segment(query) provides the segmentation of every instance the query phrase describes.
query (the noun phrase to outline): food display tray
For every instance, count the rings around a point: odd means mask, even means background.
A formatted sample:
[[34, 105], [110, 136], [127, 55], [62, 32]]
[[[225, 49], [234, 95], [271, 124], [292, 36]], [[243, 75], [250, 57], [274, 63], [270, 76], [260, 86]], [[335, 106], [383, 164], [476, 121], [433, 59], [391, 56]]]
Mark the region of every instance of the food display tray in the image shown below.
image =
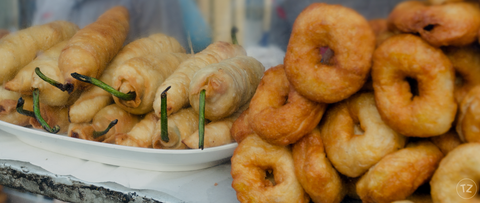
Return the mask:
[[202, 169], [217, 165], [228, 160], [232, 156], [237, 144], [233, 143], [217, 147], [201, 149], [169, 150], [134, 147], [111, 144], [92, 141], [68, 137], [67, 135], [52, 134], [42, 130], [24, 127], [11, 124], [6, 122], [0, 121], [0, 129], [5, 131], [14, 135], [23, 142], [29, 145], [49, 151], [78, 158], [108, 164], [138, 169], [158, 171], [186, 171]]

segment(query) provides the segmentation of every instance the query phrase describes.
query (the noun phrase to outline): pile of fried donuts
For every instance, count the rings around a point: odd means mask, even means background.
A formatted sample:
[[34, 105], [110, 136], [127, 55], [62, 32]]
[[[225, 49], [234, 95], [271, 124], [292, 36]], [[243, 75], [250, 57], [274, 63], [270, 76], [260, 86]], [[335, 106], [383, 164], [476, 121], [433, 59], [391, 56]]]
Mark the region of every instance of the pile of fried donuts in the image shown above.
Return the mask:
[[231, 159], [232, 186], [240, 202], [341, 202], [349, 199], [366, 202], [480, 202], [477, 184], [480, 180], [480, 112], [480, 49], [479, 41], [480, 23], [480, 5], [478, 1], [432, 0], [428, 2], [406, 1], [398, 4], [385, 19], [367, 20], [355, 11], [344, 6], [321, 3], [312, 3], [299, 14], [295, 21], [283, 63], [266, 71], [247, 109], [240, 115], [231, 128], [231, 134], [239, 144]]

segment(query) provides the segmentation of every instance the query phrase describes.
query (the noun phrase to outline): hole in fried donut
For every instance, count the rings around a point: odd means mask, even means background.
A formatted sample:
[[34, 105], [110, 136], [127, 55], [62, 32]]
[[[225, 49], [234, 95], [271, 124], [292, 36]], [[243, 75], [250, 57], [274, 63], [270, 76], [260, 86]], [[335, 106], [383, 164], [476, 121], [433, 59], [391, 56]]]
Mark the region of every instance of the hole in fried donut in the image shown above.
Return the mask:
[[354, 135], [363, 135], [365, 133], [363, 129], [361, 128], [360, 124], [355, 124], [354, 127]]
[[328, 47], [320, 47], [319, 49], [321, 57], [321, 59], [320, 63], [325, 64], [332, 64], [331, 58], [332, 59], [334, 55], [334, 54], [333, 50]]
[[410, 77], [406, 77], [405, 79], [408, 83], [410, 87], [410, 91], [412, 94], [412, 99], [411, 97], [412, 101], [415, 96], [419, 96], [419, 94], [418, 83], [416, 79]]
[[463, 86], [464, 82], [465, 82], [464, 79], [464, 78], [460, 73], [456, 72], [455, 73], [455, 83], [454, 81], [455, 86]]
[[432, 31], [434, 29], [435, 25], [431, 24], [428, 25], [423, 28], [425, 31]]
[[269, 170], [265, 170], [265, 186], [267, 187], [271, 187], [276, 185], [276, 183], [274, 177], [273, 170], [271, 169], [267, 169]]

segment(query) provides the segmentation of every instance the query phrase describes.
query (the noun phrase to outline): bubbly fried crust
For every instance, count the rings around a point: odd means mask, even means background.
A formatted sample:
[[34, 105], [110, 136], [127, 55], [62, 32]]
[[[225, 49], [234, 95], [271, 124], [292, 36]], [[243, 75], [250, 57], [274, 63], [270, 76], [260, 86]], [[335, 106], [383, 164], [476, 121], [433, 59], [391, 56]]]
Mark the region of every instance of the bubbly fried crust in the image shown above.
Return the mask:
[[[68, 136], [72, 137], [76, 137], [88, 140], [92, 140], [101, 142], [114, 136], [118, 133], [127, 133], [140, 121], [139, 117], [131, 114], [122, 109], [116, 104], [111, 104], [102, 109], [94, 116], [91, 124], [89, 125], [92, 127], [85, 126], [86, 130], [82, 129], [82, 124], [74, 125], [75, 124], [70, 124]], [[93, 131], [99, 132], [104, 131], [111, 122], [117, 118], [117, 124], [106, 133], [104, 135], [97, 137], [93, 137]]]
[[442, 49], [446, 55], [451, 61], [456, 73], [456, 77], [455, 84], [454, 94], [456, 101], [460, 104], [462, 100], [468, 92], [474, 87], [480, 84], [480, 48], [477, 44], [473, 44], [468, 46], [456, 47], [450, 46]]
[[318, 124], [326, 108], [326, 104], [322, 103], [313, 102], [302, 96], [290, 85], [284, 71], [283, 65], [279, 65], [266, 71], [253, 97], [250, 102], [249, 111], [249, 125], [257, 135], [271, 144], [280, 145], [286, 145], [294, 143], [306, 134], [312, 131]]
[[404, 147], [406, 142], [406, 138], [393, 130], [386, 124], [382, 120], [376, 107], [373, 93], [363, 93], [354, 95], [348, 99], [336, 104], [332, 107], [328, 109], [320, 127], [322, 138], [325, 144], [326, 152], [331, 162], [339, 172], [349, 177], [357, 177], [361, 175], [383, 158], [383, 157]]
[[415, 143], [411, 143], [405, 148], [386, 156], [366, 173], [357, 183], [356, 190], [363, 202], [387, 202], [389, 203], [396, 200], [404, 200], [410, 195], [422, 184], [428, 181], [435, 171], [443, 157], [443, 153], [430, 141], [425, 140]]
[[[293, 87], [303, 96], [311, 100], [319, 102], [332, 103], [345, 99], [360, 89], [366, 80], [370, 70], [372, 54], [375, 47], [375, 36], [371, 28], [365, 18], [353, 10], [339, 5], [330, 5], [323, 3], [312, 3], [302, 11], [295, 21], [292, 30], [284, 60], [286, 74]], [[334, 54], [330, 60], [322, 62], [321, 49], [326, 47], [330, 48]]]
[[123, 45], [129, 30], [129, 14], [127, 9], [122, 6], [117, 6], [108, 10], [104, 13], [94, 22], [81, 29], [71, 38], [59, 57], [58, 65], [62, 71], [66, 84], [71, 84], [74, 88], [68, 92], [81, 88], [85, 88], [87, 83], [79, 81], [71, 76], [72, 72], [96, 78], [100, 76], [107, 65], [116, 55]]
[[[434, 202], [442, 203], [453, 202], [478, 202], [480, 199], [478, 195], [476, 195], [472, 198], [468, 199], [462, 199], [465, 198], [472, 197], [471, 194], [466, 193], [470, 187], [466, 186], [464, 192], [459, 188], [462, 180], [467, 180], [469, 179], [477, 184], [480, 176], [480, 156], [477, 155], [480, 149], [480, 143], [467, 143], [459, 146], [450, 152], [441, 162], [438, 168], [435, 172], [430, 182], [432, 198]], [[474, 188], [478, 190], [478, 185]], [[473, 193], [477, 191], [469, 191]]]
[[[269, 144], [256, 135], [252, 133], [242, 141], [235, 150], [231, 160], [231, 175], [233, 179], [232, 186], [235, 190], [237, 195], [237, 199], [241, 202], [308, 202], [309, 198], [298, 181], [294, 170], [294, 162], [292, 156], [291, 149], [288, 147], [277, 146]], [[266, 179], [267, 175], [267, 171], [272, 171], [274, 181]]]
[[[138, 39], [130, 43], [123, 47], [107, 67], [104, 71], [100, 78], [101, 81], [111, 86], [113, 85], [113, 81], [114, 75], [120, 65], [133, 58], [150, 54], [154, 54], [158, 55], [166, 52], [185, 53], [185, 50], [176, 39], [161, 33], [157, 33], [144, 38]], [[94, 116], [99, 110], [108, 105], [113, 101], [112, 95], [108, 92], [96, 86], [92, 87], [92, 88], [85, 90], [70, 108], [69, 117], [72, 123], [90, 122]]]
[[466, 0], [428, 0], [427, 2], [431, 5], [435, 5], [446, 4], [453, 2], [462, 2]]
[[[442, 46], [462, 46], [470, 44], [477, 40], [480, 27], [480, 8], [478, 2], [452, 2], [447, 4], [433, 5], [429, 5], [425, 2], [415, 1], [406, 1], [399, 4], [393, 9], [388, 18], [390, 26], [398, 29], [403, 32], [418, 33], [427, 41], [432, 45], [437, 47]], [[455, 15], [455, 18], [450, 17]]]
[[459, 106], [459, 111], [456, 126], [456, 130], [460, 138], [464, 142], [480, 142], [480, 135], [478, 132], [480, 125], [480, 119], [478, 115], [480, 114], [480, 108], [478, 108], [480, 103], [480, 86], [476, 86], [471, 90], [467, 94], [462, 101]]
[[438, 136], [431, 137], [430, 140], [433, 143], [441, 150], [444, 155], [448, 154], [451, 151], [460, 145], [462, 142], [459, 137], [456, 131], [452, 129], [446, 133]]
[[321, 138], [319, 129], [315, 128], [313, 131], [303, 137], [293, 145], [292, 151], [295, 168], [295, 173], [301, 185], [309, 195], [313, 202], [318, 203], [328, 203], [341, 202], [346, 193], [346, 189], [338, 173], [333, 167], [325, 154], [324, 145]]
[[188, 59], [182, 62], [176, 70], [169, 78], [167, 78], [157, 90], [153, 106], [157, 117], [160, 117], [161, 113], [161, 94], [167, 87], [171, 86], [171, 89], [167, 93], [167, 116], [179, 110], [190, 105], [189, 98], [189, 87], [194, 74], [199, 70], [211, 64], [219, 63], [220, 61], [237, 56], [245, 56], [246, 52], [242, 46], [220, 41], [216, 42], [211, 44], [202, 51], [197, 53]]
[[377, 47], [384, 41], [388, 38], [396, 34], [395, 32], [389, 30], [388, 26], [388, 22], [387, 19], [371, 19], [373, 20], [369, 20], [368, 22], [374, 33], [375, 34], [376, 44]]
[[254, 132], [249, 125], [249, 110], [248, 108], [244, 111], [243, 111], [235, 121], [232, 126], [230, 130], [230, 133], [234, 140], [238, 143], [239, 143], [249, 135], [254, 133]]
[[8, 35], [4, 37], [0, 40], [0, 56], [2, 60], [0, 64], [0, 84], [3, 84], [14, 77], [18, 70], [22, 68], [34, 59], [38, 53], [46, 50], [58, 43], [62, 41], [70, 39], [78, 30], [78, 26], [73, 23], [64, 21], [55, 21], [50, 23], [30, 27]]
[[264, 66], [255, 58], [247, 56], [239, 56], [226, 59], [218, 63], [209, 65], [196, 72], [192, 78], [189, 87], [189, 98], [190, 104], [198, 113], [199, 109], [200, 90], [205, 90], [205, 118], [212, 121], [216, 121], [222, 119], [231, 115], [246, 103], [250, 101], [254, 94], [256, 89], [259, 84], [265, 70]]
[[127, 112], [138, 115], [142, 115], [153, 111], [153, 103], [157, 89], [165, 79], [169, 77], [177, 68], [180, 63], [188, 58], [189, 55], [182, 53], [162, 53], [158, 54], [148, 54], [143, 56], [130, 59], [126, 61], [118, 67], [114, 74], [112, 87], [119, 91], [124, 93], [135, 92], [135, 99], [128, 101], [122, 100], [117, 97], [113, 97], [116, 104]]
[[[400, 34], [392, 37], [385, 41], [374, 53], [374, 63], [372, 69], [372, 75], [376, 104], [382, 119], [394, 130], [406, 136], [423, 137], [428, 137], [443, 134], [449, 130], [455, 117], [457, 106], [453, 96], [454, 88], [454, 70], [450, 61], [443, 53], [440, 49], [433, 47], [419, 37], [409, 34]], [[412, 88], [408, 81], [410, 79], [415, 80], [419, 88]], [[418, 95], [414, 91], [418, 89]]]

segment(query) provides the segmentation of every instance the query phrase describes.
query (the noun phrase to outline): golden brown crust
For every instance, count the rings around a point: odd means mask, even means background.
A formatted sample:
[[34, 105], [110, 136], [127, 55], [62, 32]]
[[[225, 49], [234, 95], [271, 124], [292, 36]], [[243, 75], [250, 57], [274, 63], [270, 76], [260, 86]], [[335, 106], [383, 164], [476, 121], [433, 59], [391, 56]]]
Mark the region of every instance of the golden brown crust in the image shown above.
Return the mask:
[[108, 10], [100, 16], [97, 20], [78, 31], [69, 41], [59, 58], [59, 67], [62, 71], [66, 84], [69, 84], [73, 86], [73, 90], [69, 90], [70, 92], [77, 89], [81, 89], [85, 88], [87, 83], [82, 82], [72, 78], [71, 74], [75, 72], [87, 76], [96, 78], [100, 76], [108, 63], [115, 57], [120, 49], [121, 49], [129, 31], [129, 14], [127, 9], [122, 6], [117, 6]]
[[[309, 201], [308, 195], [304, 191], [297, 179], [295, 174], [294, 163], [292, 156], [291, 149], [288, 147], [277, 146], [269, 144], [254, 134], [252, 134], [243, 140], [235, 150], [231, 160], [231, 175], [233, 179], [232, 186], [235, 190], [237, 195], [237, 199], [241, 202], [296, 202], [300, 203]], [[266, 179], [267, 175], [270, 170], [273, 175], [273, 180]]]
[[38, 53], [46, 50], [58, 43], [62, 41], [70, 39], [78, 30], [78, 26], [73, 23], [64, 21], [56, 21], [42, 25], [33, 26], [8, 35], [4, 37], [0, 40], [0, 56], [2, 60], [0, 64], [0, 84], [3, 84], [14, 77], [17, 71], [22, 68], [34, 59]]
[[[204, 134], [204, 148], [214, 147], [231, 143], [235, 142], [235, 138], [231, 135], [231, 131], [233, 124], [239, 117], [249, 107], [249, 103], [245, 104], [239, 110], [228, 117], [221, 120], [211, 122], [205, 125]], [[197, 149], [199, 148], [199, 132], [197, 129], [193, 134], [182, 140], [182, 141], [188, 148]]]
[[190, 105], [189, 98], [189, 86], [192, 78], [197, 71], [211, 64], [218, 63], [223, 60], [237, 56], [245, 56], [246, 52], [242, 46], [220, 41], [211, 44], [206, 48], [200, 52], [194, 55], [180, 64], [178, 68], [170, 77], [166, 79], [158, 89], [155, 98], [153, 106], [157, 116], [160, 117], [161, 107], [161, 94], [169, 85], [171, 88], [167, 93], [167, 116], [181, 109]]
[[[130, 43], [123, 47], [104, 71], [100, 78], [101, 81], [111, 86], [113, 85], [113, 80], [114, 74], [120, 65], [132, 58], [150, 54], [159, 54], [167, 52], [181, 53], [185, 53], [184, 49], [176, 39], [161, 33], [157, 33], [144, 38], [138, 39]], [[90, 122], [94, 115], [102, 108], [113, 102], [113, 99], [111, 94], [100, 88], [95, 86], [82, 92], [82, 93], [78, 99], [70, 108], [69, 116], [72, 123], [77, 123]]]
[[[16, 111], [16, 107], [18, 99], [5, 99], [0, 101], [0, 120], [13, 124], [21, 126], [29, 126], [30, 124], [30, 118], [31, 117], [20, 114]], [[33, 107], [33, 103], [31, 97], [28, 100], [25, 96], [25, 108], [23, 109], [31, 111], [33, 110], [32, 108], [28, 108], [27, 105], [29, 105]]]
[[249, 109], [245, 109], [247, 110], [243, 111], [233, 124], [230, 130], [230, 133], [234, 140], [238, 143], [239, 143], [249, 135], [255, 133], [249, 125]]
[[466, 0], [428, 0], [427, 2], [431, 5], [435, 5], [446, 4], [454, 2], [462, 2]]
[[444, 134], [437, 136], [431, 137], [430, 140], [433, 143], [446, 155], [451, 151], [457, 147], [462, 144], [462, 142], [459, 137], [457, 133], [454, 129], [451, 129], [451, 130]]
[[478, 132], [480, 125], [480, 119], [478, 116], [480, 112], [480, 108], [477, 107], [480, 103], [480, 86], [476, 86], [467, 93], [462, 101], [459, 105], [459, 110], [457, 122], [456, 126], [456, 130], [460, 138], [464, 142], [480, 142], [480, 135]]
[[154, 134], [152, 140], [152, 144], [153, 148], [162, 149], [183, 149], [187, 148], [185, 144], [181, 141], [196, 132], [199, 128], [199, 116], [193, 108], [189, 107], [190, 108], [185, 108], [167, 117], [168, 123], [168, 132], [169, 142], [162, 141], [161, 134], [162, 128], [160, 119], [156, 122], [155, 127]]
[[[43, 118], [48, 125], [52, 128], [57, 125], [61, 128], [58, 132], [59, 134], [66, 133], [68, 130], [70, 123], [68, 120], [68, 107], [62, 106], [51, 106], [40, 103], [40, 110], [42, 118]], [[32, 127], [38, 129], [44, 129], [41, 125], [36, 118], [31, 117], [29, 122]]]
[[373, 31], [375, 35], [376, 43], [376, 47], [377, 47], [384, 41], [390, 37], [396, 34], [398, 34], [393, 31], [390, 31], [388, 27], [388, 23], [387, 19], [371, 19], [373, 20], [369, 20], [368, 22]]
[[[414, 1], [406, 1], [397, 5], [389, 15], [389, 20], [390, 26], [398, 29], [403, 32], [418, 33], [433, 46], [439, 47], [442, 46], [465, 46], [477, 40], [480, 27], [480, 10], [479, 3], [475, 1], [463, 2], [453, 2], [445, 4], [428, 5], [426, 2]], [[451, 16], [457, 16], [452, 19]]]
[[264, 66], [255, 58], [247, 56], [238, 56], [223, 60], [218, 63], [209, 65], [201, 69], [194, 74], [189, 86], [189, 97], [190, 105], [198, 112], [200, 91], [205, 89], [205, 118], [214, 121], [230, 116], [237, 111], [252, 98], [265, 70]]
[[[467, 143], [459, 146], [446, 155], [445, 157], [441, 162], [430, 181], [431, 191], [432, 198], [434, 202], [442, 203], [457, 202], [463, 203], [472, 202], [478, 202], [480, 199], [478, 195], [475, 195], [478, 189], [478, 185], [480, 174], [480, 156], [476, 155], [480, 149], [480, 143]], [[465, 186], [459, 186], [463, 184]]]
[[[372, 70], [372, 76], [376, 103], [380, 114], [383, 120], [394, 130], [406, 136], [423, 137], [427, 137], [439, 135], [448, 131], [455, 117], [457, 106], [453, 96], [454, 88], [454, 70], [451, 63], [441, 50], [433, 47], [419, 37], [409, 34], [400, 34], [392, 37], [388, 39], [379, 47], [375, 50], [374, 57], [374, 62]], [[418, 83], [418, 95], [412, 93], [408, 78], [414, 79]]]
[[115, 104], [110, 104], [112, 105], [107, 106], [99, 111], [94, 117], [91, 124], [95, 131], [99, 132], [104, 131], [107, 127], [113, 120], [117, 119], [117, 124], [106, 133], [106, 134], [99, 137], [95, 138], [91, 134], [87, 136], [87, 139], [92, 140], [98, 141], [102, 141], [111, 137], [118, 133], [128, 133], [140, 120], [140, 118], [127, 112]]
[[295, 173], [304, 190], [308, 193], [313, 202], [318, 203], [328, 203], [341, 202], [346, 193], [346, 189], [337, 171], [333, 167], [325, 154], [324, 145], [321, 138], [319, 129], [315, 128], [313, 131], [303, 137], [293, 145], [292, 151], [295, 168]]
[[411, 143], [405, 148], [386, 156], [366, 173], [357, 183], [356, 190], [363, 202], [368, 202], [389, 203], [396, 200], [404, 200], [416, 190], [419, 186], [428, 181], [435, 171], [443, 157], [443, 153], [431, 142], [425, 140], [415, 143]]
[[[342, 100], [348, 97], [359, 90], [363, 85], [367, 78], [371, 65], [372, 54], [375, 47], [375, 37], [371, 28], [365, 18], [353, 10], [339, 5], [330, 5], [322, 3], [312, 3], [305, 9], [300, 14], [296, 19], [293, 26], [284, 61], [286, 74], [293, 87], [303, 96], [311, 100], [319, 102], [332, 103]], [[320, 49], [326, 47], [330, 48], [334, 52], [334, 56], [325, 64], [321, 62], [322, 58]]]
[[118, 67], [114, 74], [112, 87], [117, 90], [123, 93], [135, 92], [136, 96], [134, 100], [125, 101], [117, 97], [113, 97], [116, 104], [126, 111], [133, 114], [140, 115], [153, 111], [153, 104], [156, 92], [158, 88], [166, 78], [168, 78], [178, 67], [181, 62], [187, 59], [189, 55], [181, 53], [163, 53], [159, 54], [150, 54], [130, 59], [126, 61]]
[[127, 133], [118, 133], [104, 141], [109, 143], [113, 142], [119, 145], [138, 147], [148, 148], [152, 148], [152, 140], [154, 133], [155, 125], [158, 119], [156, 117], [153, 112], [152, 112], [145, 115], [140, 121], [135, 124], [131, 130]]
[[468, 92], [474, 87], [480, 84], [480, 47], [476, 44], [472, 44], [472, 45], [460, 47], [446, 47], [442, 49], [446, 55], [451, 61], [456, 73], [455, 88], [454, 92], [456, 101], [460, 104], [463, 99]]
[[363, 174], [385, 156], [398, 150], [404, 147], [407, 138], [391, 129], [381, 118], [376, 107], [373, 93], [361, 93], [354, 95], [346, 100], [336, 104], [328, 109], [320, 127], [321, 132], [321, 136], [325, 145], [326, 152], [331, 162], [339, 172], [349, 177], [357, 177]]
[[265, 73], [259, 85], [255, 94], [250, 102], [249, 111], [249, 125], [254, 131], [258, 135], [269, 143], [279, 145], [286, 145], [294, 143], [306, 134], [312, 131], [318, 124], [326, 108], [326, 104], [311, 101], [300, 95], [288, 82], [283, 65], [278, 66], [268, 69]]

